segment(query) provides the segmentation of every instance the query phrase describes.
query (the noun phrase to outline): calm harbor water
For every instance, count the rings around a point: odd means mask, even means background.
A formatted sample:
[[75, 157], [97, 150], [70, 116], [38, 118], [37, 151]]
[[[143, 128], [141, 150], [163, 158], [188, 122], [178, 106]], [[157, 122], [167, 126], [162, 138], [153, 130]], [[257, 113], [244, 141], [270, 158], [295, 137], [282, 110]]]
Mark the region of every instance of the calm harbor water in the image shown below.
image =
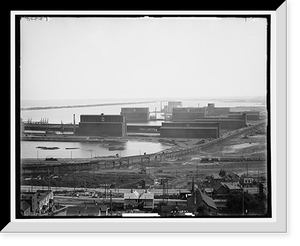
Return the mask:
[[[110, 145], [102, 143], [88, 142], [59, 142], [37, 141], [21, 141], [21, 158], [36, 158], [45, 159], [46, 157], [63, 158], [88, 158], [92, 157], [113, 156], [117, 154], [121, 157], [137, 155], [144, 154], [145, 151], [148, 154], [155, 153], [169, 148], [172, 146], [164, 144], [152, 142], [132, 141], [130, 140], [122, 145], [124, 149], [122, 150], [109, 150], [109, 146], [117, 146], [115, 145]], [[57, 147], [60, 149], [42, 149], [36, 147]], [[116, 145], [120, 146], [121, 144]]]

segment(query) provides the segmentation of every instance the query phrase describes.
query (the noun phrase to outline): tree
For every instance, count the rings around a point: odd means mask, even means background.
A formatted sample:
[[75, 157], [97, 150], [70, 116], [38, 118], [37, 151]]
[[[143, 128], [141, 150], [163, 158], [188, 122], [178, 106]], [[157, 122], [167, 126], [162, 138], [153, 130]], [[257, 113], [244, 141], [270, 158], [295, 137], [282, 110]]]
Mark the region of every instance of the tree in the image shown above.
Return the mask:
[[219, 173], [219, 176], [224, 177], [226, 175], [226, 171], [222, 169], [221, 169]]
[[202, 204], [200, 204], [197, 209], [196, 212], [197, 210], [197, 216], [202, 216], [209, 215], [210, 212], [209, 209], [208, 209]]
[[242, 213], [242, 200], [243, 200], [242, 196], [242, 192], [231, 192], [227, 197], [226, 206], [229, 211], [233, 213]]
[[228, 210], [232, 213], [238, 214], [242, 214], [248, 212], [258, 214], [262, 214], [265, 212], [266, 196], [263, 194], [254, 194], [254, 195], [244, 192], [240, 191], [237, 191], [230, 193], [227, 198], [226, 206]]

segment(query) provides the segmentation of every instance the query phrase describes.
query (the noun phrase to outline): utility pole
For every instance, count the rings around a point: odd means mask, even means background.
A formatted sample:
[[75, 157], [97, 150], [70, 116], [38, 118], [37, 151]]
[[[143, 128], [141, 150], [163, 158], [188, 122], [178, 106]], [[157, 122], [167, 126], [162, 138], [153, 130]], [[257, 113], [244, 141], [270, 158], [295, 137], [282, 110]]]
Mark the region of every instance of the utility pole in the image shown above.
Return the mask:
[[112, 217], [112, 193], [110, 189], [110, 214]]
[[49, 168], [47, 169], [48, 173], [48, 190], [50, 190], [50, 179], [49, 172]]
[[106, 202], [107, 194], [107, 188], [106, 190], [107, 185], [105, 181], [105, 200]]
[[242, 185], [242, 215], [244, 215], [244, 188]]
[[75, 135], [75, 114], [73, 114], [73, 135]]

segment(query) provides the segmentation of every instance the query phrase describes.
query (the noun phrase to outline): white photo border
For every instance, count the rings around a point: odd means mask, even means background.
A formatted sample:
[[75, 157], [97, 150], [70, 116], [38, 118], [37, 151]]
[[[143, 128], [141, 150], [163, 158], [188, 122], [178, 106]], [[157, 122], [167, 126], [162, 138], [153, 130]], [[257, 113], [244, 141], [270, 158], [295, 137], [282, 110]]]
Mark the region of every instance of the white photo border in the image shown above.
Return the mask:
[[[253, 15], [271, 15], [271, 64], [270, 68], [271, 84], [270, 98], [271, 102], [271, 148], [272, 170], [271, 174], [272, 186], [272, 218], [195, 218], [191, 219], [185, 218], [163, 218], [158, 220], [154, 218], [141, 219], [127, 218], [105, 218], [100, 220], [94, 219], [31, 219], [27, 220], [21, 219], [16, 219], [15, 182], [15, 166], [16, 162], [15, 157], [15, 105], [15, 46], [11, 45], [11, 171], [11, 222], [1, 231], [5, 233], [43, 233], [47, 232], [54, 233], [167, 233], [243, 233], [247, 232], [254, 233], [287, 233], [287, 125], [286, 121], [287, 117], [287, 74], [286, 61], [287, 3], [286, 1], [275, 11], [187, 11], [189, 15], [194, 14], [199, 15], [203, 14], [208, 15], [234, 15], [238, 14]], [[29, 11], [11, 11], [11, 41], [14, 45], [15, 39], [15, 16], [22, 14], [36, 14]], [[84, 15], [91, 14], [101, 14], [101, 11], [88, 11], [88, 14], [84, 11], [59, 11], [58, 15], [65, 14], [69, 15], [74, 14]], [[182, 14], [187, 13], [183, 11], [159, 11], [159, 14]], [[122, 11], [122, 14], [136, 14], [138, 12]], [[107, 12], [106, 10], [105, 14], [121, 14], [117, 11]], [[46, 11], [41, 11], [38, 14], [50, 14]], [[147, 11], [142, 12], [138, 14], [145, 14]]]

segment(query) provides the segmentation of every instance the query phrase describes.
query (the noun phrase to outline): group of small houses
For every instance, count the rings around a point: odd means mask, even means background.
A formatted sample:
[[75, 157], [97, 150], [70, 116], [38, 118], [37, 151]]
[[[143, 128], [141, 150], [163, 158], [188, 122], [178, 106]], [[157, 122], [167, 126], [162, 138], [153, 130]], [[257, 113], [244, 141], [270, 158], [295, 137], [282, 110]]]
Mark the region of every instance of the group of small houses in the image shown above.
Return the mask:
[[[179, 196], [176, 200], [168, 199], [161, 199], [165, 202], [155, 206], [154, 201], [154, 194], [147, 190], [141, 193], [133, 189], [129, 192], [124, 194], [123, 206], [120, 211], [129, 211], [133, 212], [137, 211], [150, 213], [154, 211], [158, 212], [162, 215], [178, 215], [182, 212], [194, 214], [204, 211], [206, 215], [214, 215], [226, 210], [226, 199], [229, 194], [236, 191], [254, 193], [264, 192], [264, 188], [251, 177], [246, 174], [240, 176], [236, 173], [232, 171], [226, 171], [221, 169], [218, 175], [214, 174], [206, 177], [205, 186], [203, 182], [196, 184], [195, 179], [188, 183], [188, 189], [180, 189]], [[51, 215], [55, 209], [53, 205], [53, 191], [47, 191], [39, 190], [35, 192], [21, 192], [21, 214], [24, 216], [40, 216]], [[65, 216], [108, 216], [112, 215], [111, 206], [96, 203], [92, 204], [87, 204], [76, 206], [68, 206], [65, 211]]]

